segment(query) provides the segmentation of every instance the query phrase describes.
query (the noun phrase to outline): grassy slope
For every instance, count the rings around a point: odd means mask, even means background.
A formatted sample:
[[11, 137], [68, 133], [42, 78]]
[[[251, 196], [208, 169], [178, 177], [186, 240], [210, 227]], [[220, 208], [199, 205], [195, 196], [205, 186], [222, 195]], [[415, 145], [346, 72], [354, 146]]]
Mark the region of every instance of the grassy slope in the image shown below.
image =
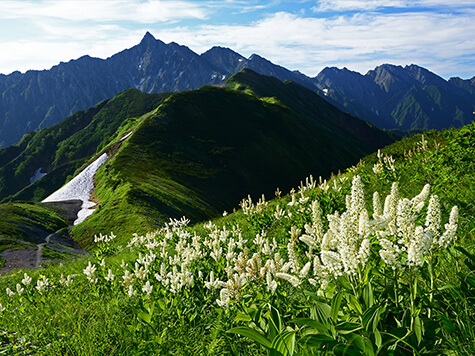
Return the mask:
[[[0, 158], [6, 157], [0, 162], [4, 163], [0, 169], [0, 197], [9, 197], [3, 200], [27, 200], [40, 201], [64, 184], [68, 177], [72, 177], [75, 171], [108, 142], [115, 135], [117, 130], [125, 119], [142, 115], [154, 108], [169, 95], [167, 94], [148, 95], [134, 89], [130, 89], [119, 94], [112, 99], [99, 103], [95, 107], [77, 113], [58, 124], [44, 129], [33, 135], [29, 134], [19, 145], [20, 149], [16, 149], [17, 159], [12, 160], [11, 147], [0, 151]], [[49, 174], [31, 185], [29, 180], [40, 167]], [[21, 143], [28, 138], [27, 145]]]
[[[4, 350], [11, 350], [15, 347], [22, 351], [40, 354], [51, 352], [74, 355], [170, 353], [177, 354], [203, 354], [264, 355], [265, 351], [250, 344], [243, 338], [238, 338], [224, 332], [237, 324], [234, 312], [223, 312], [215, 303], [217, 293], [207, 292], [200, 283], [186, 292], [174, 294], [158, 292], [157, 281], [152, 297], [129, 297], [121, 290], [112, 290], [107, 283], [98, 289], [78, 276], [72, 288], [53, 289], [40, 297], [41, 303], [25, 304], [26, 312], [17, 307], [1, 320], [0, 329], [7, 331], [1, 345]], [[341, 211], [344, 207], [344, 195], [349, 193], [350, 178], [356, 173], [363, 177], [367, 201], [371, 200], [371, 193], [376, 189], [383, 193], [387, 193], [393, 180], [398, 180], [402, 196], [411, 197], [419, 193], [426, 182], [431, 184], [432, 192], [439, 195], [442, 206], [444, 223], [451, 205], [456, 204], [461, 208], [457, 244], [475, 253], [475, 206], [473, 202], [475, 182], [474, 168], [475, 156], [475, 124], [460, 129], [426, 133], [427, 150], [415, 151], [421, 141], [420, 135], [404, 139], [382, 150], [383, 154], [390, 155], [396, 160], [394, 172], [386, 170], [376, 175], [371, 168], [378, 160], [375, 154], [364, 158], [363, 163], [345, 173], [349, 179], [341, 181], [339, 176], [334, 178], [343, 186], [341, 191], [315, 189], [306, 196], [318, 197], [324, 214], [336, 208]], [[440, 291], [448, 304], [444, 327], [448, 328], [443, 341], [460, 355], [473, 354], [475, 303], [475, 290], [472, 286], [472, 297], [463, 294], [459, 297], [449, 294], [449, 289]], [[265, 227], [268, 236], [275, 237], [284, 250], [289, 237], [288, 232], [290, 224], [300, 227], [311, 219], [311, 212], [294, 214], [293, 219], [268, 222], [261, 220], [261, 225], [247, 219], [241, 211], [214, 221], [218, 226], [239, 223], [243, 229], [243, 237], [249, 240], [249, 248], [254, 248], [252, 243], [257, 227]], [[440, 260], [442, 273], [436, 279], [454, 284], [467, 273], [463, 266], [463, 255], [452, 256], [453, 250]], [[69, 274], [80, 273], [88, 262], [77, 260], [70, 264], [40, 271], [50, 279], [59, 278], [60, 273]], [[136, 257], [126, 250], [107, 258], [106, 268], [117, 268], [122, 258], [132, 263]], [[284, 207], [291, 198], [287, 196], [272, 201], [263, 217], [272, 214], [277, 204]], [[1, 278], [5, 285], [13, 286], [22, 278], [23, 272]], [[0, 304], [14, 309], [14, 300], [1, 293]], [[145, 321], [148, 314], [145, 308], [153, 302], [155, 307], [150, 321]], [[286, 302], [298, 297], [293, 289], [289, 289]], [[204, 236], [201, 224], [189, 230]], [[208, 270], [206, 264], [201, 267], [205, 274]], [[209, 258], [209, 266], [215, 262]], [[37, 272], [33, 278], [40, 278]]]
[[[250, 194], [255, 197], [263, 193], [268, 196], [273, 194], [275, 185], [286, 191], [296, 182], [311, 174], [324, 176], [355, 162], [364, 155], [376, 149], [378, 144], [389, 143], [390, 139], [382, 132], [357, 119], [356, 127], [364, 127], [363, 131], [376, 137], [375, 142], [368, 144], [346, 132], [338, 136], [346, 145], [335, 144], [331, 136], [339, 129], [335, 123], [344, 115], [330, 105], [321, 100], [304, 111], [303, 107], [319, 97], [308, 95], [308, 90], [300, 87], [294, 89], [277, 80], [278, 84], [271, 82], [264, 84], [268, 91], [278, 93], [282, 85], [286, 101], [296, 107], [294, 111], [280, 102], [242, 93], [238, 90], [210, 87], [204, 87], [199, 90], [176, 94], [169, 98], [149, 117], [140, 124], [115, 157], [101, 168], [96, 176], [97, 182], [96, 196], [102, 202], [98, 211], [84, 223], [74, 228], [73, 233], [76, 238], [83, 241], [98, 233], [108, 233], [112, 230], [116, 233], [136, 232], [142, 233], [166, 221], [168, 217], [185, 215], [195, 221], [215, 216], [225, 210], [232, 210], [245, 195]], [[307, 97], [299, 98], [301, 89]], [[253, 72], [245, 72], [267, 79]]]
[[5, 203], [0, 205], [0, 252], [7, 248], [18, 248], [25, 245], [20, 240], [36, 243], [43, 240], [47, 235], [67, 226], [67, 222], [54, 211], [38, 204], [28, 203]]

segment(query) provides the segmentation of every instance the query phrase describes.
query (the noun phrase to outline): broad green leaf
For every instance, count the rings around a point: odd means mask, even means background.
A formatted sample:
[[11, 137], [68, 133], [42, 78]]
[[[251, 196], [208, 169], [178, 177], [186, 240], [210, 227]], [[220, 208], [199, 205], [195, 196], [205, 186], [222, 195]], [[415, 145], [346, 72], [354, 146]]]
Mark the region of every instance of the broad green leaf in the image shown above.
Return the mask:
[[375, 341], [376, 347], [377, 345], [378, 351], [380, 349], [382, 344], [382, 339], [381, 334], [377, 328], [374, 332]]
[[371, 308], [373, 305], [374, 304], [373, 291], [372, 287], [371, 282], [368, 282], [364, 288], [363, 291], [363, 299], [367, 308]]
[[278, 335], [279, 335], [282, 329], [282, 323], [279, 311], [271, 305], [270, 304], [269, 312], [266, 314], [267, 316], [269, 327], [269, 332], [271, 340], [272, 340]]
[[361, 324], [358, 323], [344, 322], [335, 326], [335, 328], [338, 332], [339, 334], [343, 335], [350, 334], [358, 330], [362, 329], [362, 328]]
[[227, 333], [231, 333], [238, 334], [242, 336], [247, 337], [268, 349], [270, 349], [272, 345], [270, 341], [266, 339], [263, 335], [257, 332], [257, 331], [245, 326], [240, 326], [242, 327], [236, 327], [231, 329], [227, 331]]
[[293, 354], [295, 350], [295, 331], [288, 331], [280, 333], [274, 340], [273, 340], [271, 349], [279, 352], [283, 355], [293, 355]]
[[374, 331], [377, 325], [377, 321], [375, 324], [373, 320], [378, 319], [379, 313], [379, 307], [374, 306], [374, 307], [367, 309], [364, 313], [362, 319], [365, 330], [369, 331], [371, 326], [372, 330], [373, 331]]
[[236, 316], [234, 320], [236, 322], [242, 321], [247, 322], [249, 322], [253, 319], [248, 315], [246, 314], [239, 311], [238, 311]]
[[417, 341], [418, 341], [418, 345], [419, 345], [422, 339], [422, 324], [420, 319], [418, 315], [414, 318], [414, 322], [413, 326]]
[[322, 323], [323, 324], [328, 324], [328, 319], [330, 314], [331, 308], [328, 304], [323, 303], [317, 301], [311, 311], [311, 317], [315, 320]]
[[314, 347], [319, 348], [323, 350], [329, 350], [339, 343], [335, 340], [329, 336], [323, 335], [311, 335], [306, 338], [305, 345], [306, 345], [310, 347]]
[[319, 333], [326, 335], [330, 335], [328, 327], [321, 323], [313, 319], [307, 318], [298, 318], [291, 321], [291, 322], [302, 326], [306, 326], [307, 328], [312, 329], [318, 332]]
[[356, 298], [351, 294], [347, 294], [348, 298], [349, 305], [351, 309], [359, 313], [360, 315], [363, 314], [362, 308], [360, 304]]
[[338, 321], [338, 313], [340, 309], [343, 293], [341, 292], [337, 293], [336, 293], [332, 299], [331, 304], [330, 316], [334, 322], [335, 323], [339, 322]]

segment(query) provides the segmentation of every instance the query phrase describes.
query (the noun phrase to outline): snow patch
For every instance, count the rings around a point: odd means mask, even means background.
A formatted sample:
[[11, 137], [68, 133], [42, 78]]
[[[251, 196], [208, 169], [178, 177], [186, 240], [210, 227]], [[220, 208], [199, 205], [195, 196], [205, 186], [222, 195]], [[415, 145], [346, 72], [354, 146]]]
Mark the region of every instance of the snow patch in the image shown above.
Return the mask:
[[131, 131], [128, 133], [120, 139], [120, 142], [124, 140], [131, 135], [133, 131]]
[[222, 75], [221, 80], [225, 80], [226, 76], [227, 75]]
[[41, 167], [37, 169], [34, 174], [30, 179], [30, 184], [32, 184], [36, 181], [40, 179], [47, 174], [40, 171], [44, 168], [42, 167]]
[[94, 187], [93, 178], [98, 169], [107, 159], [108, 155], [105, 153], [65, 185], [42, 201], [45, 202], [50, 202], [70, 200], [77, 199], [82, 200], [83, 203], [76, 219], [74, 222], [75, 226], [83, 221], [94, 212], [94, 209], [90, 209], [96, 204], [89, 200]]
[[328, 95], [328, 89], [326, 88], [322, 90], [324, 91], [323, 92], [325, 96]]
[[238, 61], [241, 62], [244, 60], [241, 58], [239, 58]]

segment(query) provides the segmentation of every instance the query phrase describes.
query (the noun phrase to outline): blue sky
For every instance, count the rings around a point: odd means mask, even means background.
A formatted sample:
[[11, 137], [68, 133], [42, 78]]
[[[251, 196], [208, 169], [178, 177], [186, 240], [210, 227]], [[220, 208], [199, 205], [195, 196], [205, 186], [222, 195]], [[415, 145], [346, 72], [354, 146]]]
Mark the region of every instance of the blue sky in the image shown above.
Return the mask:
[[475, 0], [341, 0], [297, 1], [259, 0], [254, 1], [232, 0], [187, 0], [169, 1], [147, 0], [14, 0], [1, 0], [0, 5], [0, 73], [8, 74], [15, 70], [48, 69], [52, 66], [87, 54], [95, 57], [106, 58], [124, 49], [138, 44], [147, 30], [165, 43], [174, 42], [187, 46], [199, 54], [216, 45], [228, 47], [247, 57], [255, 53], [292, 70], [297, 70], [314, 77], [326, 66], [346, 67], [364, 74], [378, 65], [388, 63], [399, 65], [418, 64], [446, 78], [457, 76], [467, 79], [475, 76]]

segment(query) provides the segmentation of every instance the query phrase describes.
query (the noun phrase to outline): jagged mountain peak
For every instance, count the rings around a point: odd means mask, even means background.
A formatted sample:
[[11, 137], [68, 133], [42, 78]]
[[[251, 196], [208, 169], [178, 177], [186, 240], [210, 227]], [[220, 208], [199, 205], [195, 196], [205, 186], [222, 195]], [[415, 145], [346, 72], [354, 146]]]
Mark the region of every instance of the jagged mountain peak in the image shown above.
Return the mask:
[[147, 31], [142, 39], [140, 43], [145, 43], [153, 41], [156, 41], [155, 37], [148, 31]]

